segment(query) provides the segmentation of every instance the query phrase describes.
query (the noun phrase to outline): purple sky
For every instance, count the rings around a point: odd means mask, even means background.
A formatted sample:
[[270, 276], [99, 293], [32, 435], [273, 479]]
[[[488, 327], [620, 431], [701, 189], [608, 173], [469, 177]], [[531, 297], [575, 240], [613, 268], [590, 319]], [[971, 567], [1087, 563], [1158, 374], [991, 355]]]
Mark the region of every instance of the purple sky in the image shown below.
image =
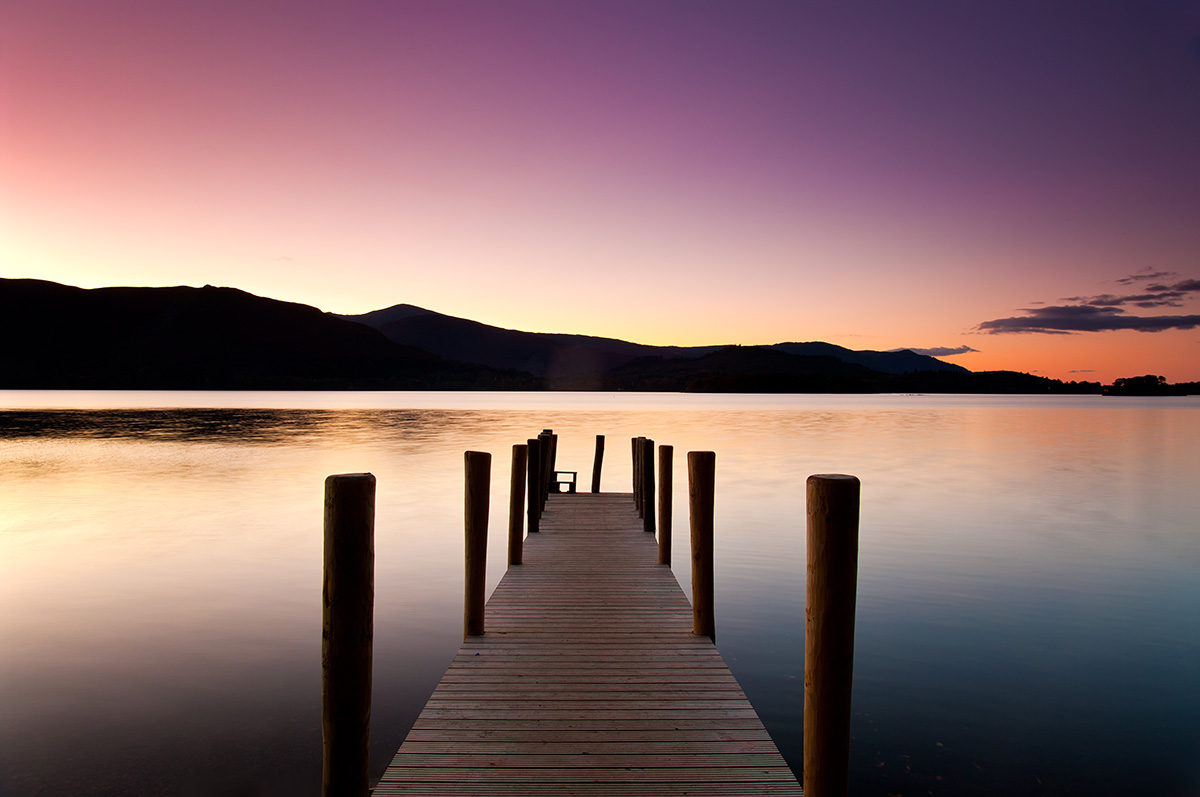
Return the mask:
[[[1200, 379], [1200, 4], [1192, 2], [501, 2], [351, 2], [8, 0], [0, 5], [0, 273], [84, 285], [222, 284], [349, 314], [406, 302], [507, 327], [604, 335], [652, 343], [695, 344], [825, 340], [854, 348], [974, 349], [953, 360], [975, 370], [1009, 367], [1067, 379], [1105, 379], [1155, 371], [1174, 381]], [[1124, 299], [1157, 285], [1178, 294], [1155, 306]]]

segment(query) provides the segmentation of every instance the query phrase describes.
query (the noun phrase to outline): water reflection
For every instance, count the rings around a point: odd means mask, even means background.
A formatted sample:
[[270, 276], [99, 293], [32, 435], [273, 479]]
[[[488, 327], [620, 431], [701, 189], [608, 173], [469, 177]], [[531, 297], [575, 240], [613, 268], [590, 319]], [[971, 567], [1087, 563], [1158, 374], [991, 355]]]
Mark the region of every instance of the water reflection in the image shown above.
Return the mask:
[[195, 395], [198, 407], [174, 406], [157, 394], [140, 410], [127, 395], [95, 410], [21, 408], [0, 412], [0, 633], [0, 793], [314, 794], [319, 765], [320, 485], [330, 472], [372, 471], [379, 478], [374, 763], [381, 770], [458, 645], [461, 622], [462, 451], [475, 448], [495, 455], [488, 579], [494, 586], [503, 569], [510, 445], [552, 426], [560, 435], [559, 462], [588, 484], [595, 434], [607, 434], [603, 490], [630, 489], [629, 436], [646, 435], [676, 447], [676, 572], [687, 593], [685, 451], [717, 450], [717, 616], [721, 649], [790, 761], [799, 767], [802, 682], [804, 479], [813, 472], [851, 472], [862, 478], [864, 495], [853, 752], [855, 794], [1194, 794], [1200, 791], [1200, 693], [1200, 543], [1193, 520], [1200, 515], [1200, 405], [969, 397], [659, 397], [414, 395], [408, 403], [393, 395], [294, 394], [295, 406], [202, 406], [253, 399]]
[[[294, 442], [309, 436], [359, 429], [352, 414], [329, 410], [200, 409], [94, 410], [11, 411], [0, 413], [0, 435], [10, 439], [33, 438], [78, 438], [156, 440], [180, 442], [218, 442], [231, 445], [255, 445]], [[429, 422], [417, 411], [397, 411], [415, 423]]]
[[175, 409], [38, 410], [0, 411], [0, 436], [10, 440], [46, 438], [59, 439], [78, 438], [206, 443], [256, 446], [266, 444], [302, 445], [321, 438], [334, 438], [345, 444], [368, 443], [383, 436], [405, 445], [420, 445], [442, 439], [448, 432], [461, 437], [487, 436], [500, 427], [524, 434], [535, 434], [538, 429], [513, 421], [514, 412], [422, 409], [370, 409], [348, 410], [310, 409], [181, 408]]

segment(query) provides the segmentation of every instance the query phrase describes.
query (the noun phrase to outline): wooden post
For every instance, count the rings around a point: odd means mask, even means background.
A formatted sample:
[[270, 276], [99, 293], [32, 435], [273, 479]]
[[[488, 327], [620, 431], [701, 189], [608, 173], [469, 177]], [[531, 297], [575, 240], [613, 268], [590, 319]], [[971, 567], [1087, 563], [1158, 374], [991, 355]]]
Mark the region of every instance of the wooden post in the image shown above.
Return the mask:
[[643, 443], [642, 459], [643, 483], [643, 527], [645, 532], [654, 533], [655, 529], [655, 489], [654, 464], [655, 444], [652, 439], [645, 439]]
[[673, 472], [673, 445], [659, 445], [659, 491], [658, 512], [659, 564], [670, 566], [671, 562], [671, 555]]
[[465, 581], [464, 604], [464, 637], [484, 634], [484, 623], [487, 535], [489, 511], [490, 476], [491, 454], [483, 452], [467, 451], [465, 455], [466, 484], [465, 489]]
[[527, 446], [527, 504], [528, 526], [529, 533], [539, 533], [540, 527], [540, 500], [541, 448], [539, 439], [527, 439]]
[[556, 436], [552, 429], [545, 429], [539, 434], [546, 436], [550, 441], [550, 454], [549, 458], [546, 462], [546, 468], [548, 472], [553, 471], [556, 463]]
[[525, 492], [525, 482], [528, 452], [528, 446], [524, 444], [514, 444], [512, 448], [511, 480], [510, 489], [508, 558], [508, 566], [522, 564], [524, 527], [523, 521]]
[[803, 790], [808, 797], [845, 797], [848, 793], [848, 777], [859, 520], [860, 482], [854, 475], [811, 475], [807, 481], [807, 568], [803, 742]]
[[714, 535], [715, 452], [688, 452], [691, 545], [692, 551], [692, 581], [694, 626], [693, 633], [697, 635], [706, 635], [715, 642], [714, 592], [713, 559]]
[[372, 678], [375, 477], [370, 473], [330, 475], [325, 482], [322, 673], [322, 730], [323, 752], [322, 797], [365, 797], [368, 793], [368, 757]]
[[601, 471], [603, 458], [605, 438], [604, 435], [596, 435], [596, 444], [592, 475], [591, 490], [592, 493], [600, 493]]
[[643, 466], [644, 459], [643, 454], [645, 438], [640, 436], [634, 439], [633, 453], [634, 481], [634, 488], [635, 504], [640, 518], [644, 513], [643, 497], [644, 499], [643, 484], [644, 475]]
[[539, 516], [544, 510], [548, 497], [552, 463], [551, 459], [552, 451], [551, 433], [547, 430], [539, 434], [539, 439], [541, 471], [539, 481]]
[[634, 460], [633, 466], [630, 472], [634, 477], [634, 507], [641, 511], [638, 507], [637, 472], [637, 438], [632, 436], [629, 440], [630, 446]]

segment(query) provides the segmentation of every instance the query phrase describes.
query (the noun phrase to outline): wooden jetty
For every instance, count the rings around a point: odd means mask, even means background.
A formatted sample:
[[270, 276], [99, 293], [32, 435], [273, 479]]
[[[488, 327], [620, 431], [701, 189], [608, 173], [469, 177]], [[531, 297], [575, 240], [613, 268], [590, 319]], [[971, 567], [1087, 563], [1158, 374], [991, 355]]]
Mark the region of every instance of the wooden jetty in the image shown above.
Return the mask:
[[706, 795], [800, 795], [802, 790], [710, 638], [693, 632], [693, 611], [669, 567], [661, 565], [655, 535], [646, 533], [632, 493], [550, 494], [537, 532], [524, 539], [523, 563], [509, 568], [485, 607], [485, 634], [467, 638], [374, 791], [374, 795]]
[[[598, 493], [604, 436], [598, 435], [591, 494], [575, 493], [576, 474], [555, 469], [556, 436], [548, 430], [513, 448], [507, 572], [490, 600], [484, 602], [491, 454], [466, 451], [464, 643], [375, 790], [378, 795], [799, 795], [802, 790], [713, 644], [714, 452], [687, 453], [693, 595], [690, 606], [670, 571], [672, 446], [659, 446], [658, 524], [655, 520], [654, 440], [632, 438], [633, 493]], [[322, 665], [322, 797], [367, 796], [373, 632], [374, 476], [362, 473], [328, 476], [325, 499]], [[856, 476], [817, 473], [806, 482], [808, 564], [806, 569], [803, 791], [810, 797], [847, 797], [860, 484]], [[527, 491], [529, 535], [520, 526]]]

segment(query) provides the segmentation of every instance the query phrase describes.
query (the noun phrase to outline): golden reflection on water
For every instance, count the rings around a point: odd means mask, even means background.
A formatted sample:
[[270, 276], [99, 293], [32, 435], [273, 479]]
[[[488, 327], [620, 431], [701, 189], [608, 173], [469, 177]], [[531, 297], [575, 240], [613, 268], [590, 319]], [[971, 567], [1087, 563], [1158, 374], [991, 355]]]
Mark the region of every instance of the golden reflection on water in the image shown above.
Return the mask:
[[[1066, 606], [1106, 606], [1120, 616], [1146, 583], [1176, 583], [1200, 567], [1195, 518], [1200, 516], [1200, 404], [1191, 399], [1144, 404], [1085, 398], [612, 396], [589, 394], [74, 394], [0, 393], [0, 468], [0, 638], [7, 640], [0, 666], [5, 712], [0, 724], [0, 774], [34, 781], [57, 769], [71, 726], [101, 720], [121, 746], [92, 741], [93, 751], [133, 767], [127, 748], [152, 749], [157, 735], [176, 737], [181, 751], [143, 754], [178, 769], [197, 733], [245, 746], [281, 734], [291, 740], [236, 767], [217, 740], [198, 766], [218, 782], [258, 782], [284, 766], [309, 775], [317, 696], [322, 483], [329, 473], [371, 471], [378, 477], [377, 568], [377, 765], [381, 768], [457, 645], [461, 613], [463, 450], [489, 450], [494, 456], [488, 575], [491, 586], [503, 575], [510, 447], [552, 427], [559, 435], [558, 464], [588, 486], [596, 433], [606, 435], [603, 490], [630, 490], [630, 436], [644, 435], [675, 447], [676, 573], [688, 592], [686, 451], [717, 451], [717, 615], [721, 644], [751, 697], [765, 699], [769, 727], [787, 730], [796, 722], [796, 666], [802, 655], [804, 480], [814, 472], [847, 472], [863, 481], [859, 670], [862, 684], [893, 690], [888, 667], [929, 668], [919, 650], [887, 648], [888, 628], [1025, 627], [1036, 620], [1034, 596], [1052, 595]], [[248, 704], [262, 717], [261, 726], [231, 732], [215, 716]], [[785, 737], [784, 755], [797, 756], [798, 746]], [[91, 762], [86, 744], [76, 761]]]

